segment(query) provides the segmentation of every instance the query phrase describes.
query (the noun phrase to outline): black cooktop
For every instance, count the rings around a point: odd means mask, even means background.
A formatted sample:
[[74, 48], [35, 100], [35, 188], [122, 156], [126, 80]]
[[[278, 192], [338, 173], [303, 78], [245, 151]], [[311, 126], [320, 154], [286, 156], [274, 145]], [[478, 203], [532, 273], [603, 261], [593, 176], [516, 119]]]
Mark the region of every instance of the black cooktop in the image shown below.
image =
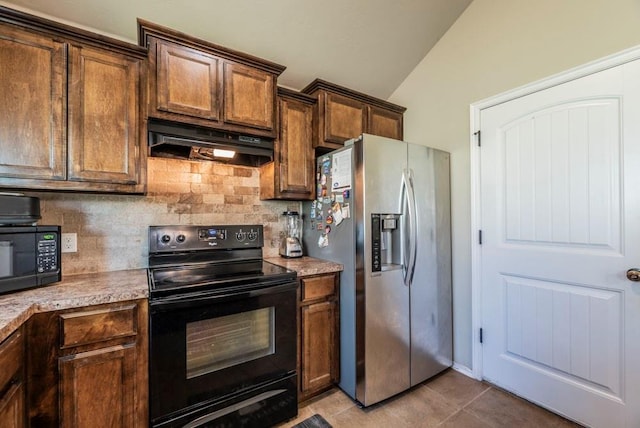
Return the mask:
[[184, 226], [150, 226], [149, 231], [149, 276], [150, 298], [155, 298], [193, 294], [212, 294], [245, 289], [267, 287], [295, 281], [297, 272], [266, 262], [262, 260], [263, 230], [262, 225], [239, 225], [205, 226], [188, 225]]
[[296, 279], [296, 272], [287, 269], [261, 260], [246, 261], [197, 265], [176, 266], [153, 268], [149, 270], [150, 288], [152, 295], [161, 292], [168, 294], [200, 292], [208, 290], [232, 288], [248, 284], [253, 285], [288, 282]]

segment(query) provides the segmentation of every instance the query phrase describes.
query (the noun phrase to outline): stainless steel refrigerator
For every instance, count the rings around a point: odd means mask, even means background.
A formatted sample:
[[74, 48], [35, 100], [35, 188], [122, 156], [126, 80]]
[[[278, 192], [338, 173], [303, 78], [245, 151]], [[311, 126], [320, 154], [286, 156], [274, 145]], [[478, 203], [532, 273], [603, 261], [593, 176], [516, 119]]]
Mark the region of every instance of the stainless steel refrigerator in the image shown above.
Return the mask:
[[307, 255], [344, 264], [340, 285], [340, 387], [355, 400], [366, 406], [379, 402], [422, 382], [452, 365], [452, 319], [449, 154], [439, 150], [386, 138], [363, 134], [360, 138], [350, 141], [343, 148], [317, 158], [317, 199], [303, 204], [303, 245]]

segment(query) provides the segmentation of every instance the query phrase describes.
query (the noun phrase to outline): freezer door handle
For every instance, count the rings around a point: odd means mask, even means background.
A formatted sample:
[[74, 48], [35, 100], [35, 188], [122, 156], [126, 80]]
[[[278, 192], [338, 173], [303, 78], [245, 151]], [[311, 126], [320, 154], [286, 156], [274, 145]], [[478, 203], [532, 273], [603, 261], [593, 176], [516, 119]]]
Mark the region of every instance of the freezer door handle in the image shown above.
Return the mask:
[[403, 266], [403, 275], [405, 285], [410, 286], [412, 281], [415, 270], [417, 243], [416, 205], [415, 200], [415, 196], [413, 182], [413, 172], [409, 169], [403, 170], [403, 187], [405, 194], [405, 199], [406, 203], [403, 204], [403, 210], [406, 210], [405, 215], [406, 220], [405, 225], [405, 234], [406, 238], [405, 245], [408, 240], [408, 251], [404, 251]]

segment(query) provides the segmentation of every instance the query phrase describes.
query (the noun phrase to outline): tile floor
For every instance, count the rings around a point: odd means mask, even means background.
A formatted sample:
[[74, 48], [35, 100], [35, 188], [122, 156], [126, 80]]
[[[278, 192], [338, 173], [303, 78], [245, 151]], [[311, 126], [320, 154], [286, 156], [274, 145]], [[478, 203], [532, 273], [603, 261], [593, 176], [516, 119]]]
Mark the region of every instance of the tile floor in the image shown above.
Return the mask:
[[365, 409], [361, 409], [339, 389], [334, 389], [303, 403], [299, 410], [298, 418], [280, 425], [279, 428], [290, 427], [317, 413], [323, 416], [334, 428], [371, 427], [389, 427], [393, 428], [410, 427], [483, 428], [515, 427], [519, 428], [538, 427], [581, 427], [574, 423], [483, 382], [479, 382], [450, 369], [442, 374], [414, 388], [407, 392]]

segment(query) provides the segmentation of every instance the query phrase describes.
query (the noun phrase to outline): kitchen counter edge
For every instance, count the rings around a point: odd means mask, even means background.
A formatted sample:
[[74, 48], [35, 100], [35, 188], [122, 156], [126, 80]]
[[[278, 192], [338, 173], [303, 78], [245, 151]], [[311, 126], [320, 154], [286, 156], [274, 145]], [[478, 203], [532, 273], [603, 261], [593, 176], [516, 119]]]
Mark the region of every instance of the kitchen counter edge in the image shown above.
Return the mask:
[[299, 278], [304, 277], [329, 273], [339, 272], [343, 270], [343, 265], [338, 263], [306, 256], [299, 258], [293, 258], [273, 257], [265, 258], [266, 261], [276, 265], [284, 267], [288, 269], [296, 271]]
[[81, 274], [65, 276], [61, 282], [42, 287], [4, 295], [0, 295], [0, 343], [31, 317], [34, 313], [68, 309], [87, 306], [148, 298], [148, 288], [147, 269], [136, 269], [119, 271]]

